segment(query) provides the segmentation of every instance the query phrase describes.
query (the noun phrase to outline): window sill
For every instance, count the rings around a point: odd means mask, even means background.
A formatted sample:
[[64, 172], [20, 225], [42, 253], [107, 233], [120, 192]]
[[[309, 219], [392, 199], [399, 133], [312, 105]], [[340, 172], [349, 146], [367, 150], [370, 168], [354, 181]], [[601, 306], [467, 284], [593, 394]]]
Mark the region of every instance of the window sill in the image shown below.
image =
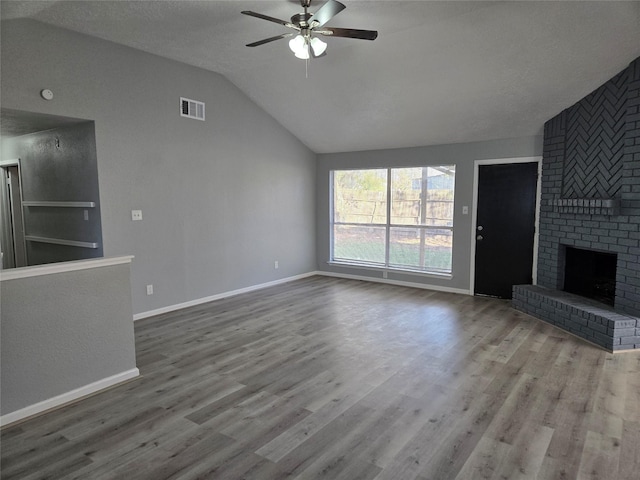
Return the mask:
[[332, 266], [361, 269], [379, 272], [387, 272], [396, 274], [411, 275], [422, 277], [443, 279], [448, 280], [453, 279], [453, 274], [449, 273], [428, 272], [390, 267], [380, 267], [372, 265], [350, 262], [328, 261], [327, 264]]

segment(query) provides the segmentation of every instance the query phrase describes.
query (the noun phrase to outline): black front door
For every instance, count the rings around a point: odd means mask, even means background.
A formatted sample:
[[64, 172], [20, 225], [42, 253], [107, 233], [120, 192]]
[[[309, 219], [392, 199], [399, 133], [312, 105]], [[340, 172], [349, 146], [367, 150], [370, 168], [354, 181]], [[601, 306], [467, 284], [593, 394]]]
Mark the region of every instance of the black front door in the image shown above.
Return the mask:
[[538, 171], [538, 163], [517, 163], [515, 164], [485, 165], [479, 166], [475, 264], [475, 294], [492, 296], [502, 298], [512, 298], [512, 285], [532, 283], [533, 253], [535, 226], [536, 194]]

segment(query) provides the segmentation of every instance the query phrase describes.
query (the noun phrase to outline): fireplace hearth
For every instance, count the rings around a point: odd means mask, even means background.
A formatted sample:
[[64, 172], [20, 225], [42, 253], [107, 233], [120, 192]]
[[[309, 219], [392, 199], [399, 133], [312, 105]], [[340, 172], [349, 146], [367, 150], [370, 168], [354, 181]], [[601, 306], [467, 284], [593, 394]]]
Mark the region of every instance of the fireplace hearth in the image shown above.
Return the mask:
[[566, 246], [565, 250], [564, 291], [573, 293], [614, 307], [615, 299], [617, 254], [577, 248]]

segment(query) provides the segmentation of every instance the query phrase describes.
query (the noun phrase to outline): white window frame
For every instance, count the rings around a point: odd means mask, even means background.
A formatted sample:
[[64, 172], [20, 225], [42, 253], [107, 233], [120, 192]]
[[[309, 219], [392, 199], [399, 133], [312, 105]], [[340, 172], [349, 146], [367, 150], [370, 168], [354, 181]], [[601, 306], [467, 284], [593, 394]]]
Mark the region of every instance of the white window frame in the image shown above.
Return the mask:
[[[453, 278], [453, 245], [454, 221], [452, 217], [452, 226], [413, 225], [391, 224], [392, 190], [392, 170], [406, 168], [435, 168], [443, 166], [457, 166], [453, 164], [449, 165], [425, 165], [405, 167], [383, 167], [336, 169], [330, 171], [329, 205], [330, 209], [330, 257], [329, 264], [362, 268], [376, 270], [393, 271], [424, 276], [431, 276], [441, 278]], [[386, 170], [387, 174], [386, 195], [386, 224], [371, 223], [335, 222], [335, 210], [334, 173], [341, 171], [359, 171], [361, 170]], [[414, 268], [410, 266], [390, 265], [390, 234], [392, 228], [411, 228], [429, 230], [451, 230], [452, 243], [451, 250], [452, 262], [450, 271], [439, 271]], [[342, 259], [335, 259], [334, 250], [334, 229], [335, 225], [354, 226], [366, 226], [380, 228], [385, 228], [385, 254], [384, 263]], [[454, 205], [453, 209], [455, 213], [455, 175], [454, 178]]]

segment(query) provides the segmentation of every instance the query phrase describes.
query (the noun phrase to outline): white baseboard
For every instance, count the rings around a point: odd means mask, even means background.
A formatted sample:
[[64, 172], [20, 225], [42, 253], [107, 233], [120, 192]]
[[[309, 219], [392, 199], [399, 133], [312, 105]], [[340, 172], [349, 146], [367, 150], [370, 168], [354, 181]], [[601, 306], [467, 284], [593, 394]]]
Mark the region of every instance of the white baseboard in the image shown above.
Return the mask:
[[314, 274], [325, 276], [341, 278], [357, 280], [388, 284], [430, 290], [467, 295], [471, 295], [470, 290], [427, 284], [419, 283], [372, 277], [323, 271], [318, 271]]
[[139, 376], [139, 370], [134, 368], [100, 380], [51, 398], [10, 413], [0, 416], [0, 426], [5, 426], [15, 422], [60, 406], [107, 388]]
[[133, 315], [133, 320], [135, 321], [170, 312], [214, 301], [233, 296], [258, 290], [304, 278], [317, 275], [358, 280], [424, 289], [430, 290], [469, 295], [471, 294], [469, 290], [412, 282], [401, 281], [363, 276], [322, 271], [313, 271], [307, 273], [289, 277], [269, 282], [222, 293], [160, 308], [143, 312]]
[[250, 292], [285, 283], [316, 275], [320, 272], [313, 271], [310, 272], [273, 281], [247, 287], [214, 295], [197, 299], [152, 310], [143, 312], [133, 315], [133, 320], [135, 321], [154, 316], [206, 303], [237, 295]]

